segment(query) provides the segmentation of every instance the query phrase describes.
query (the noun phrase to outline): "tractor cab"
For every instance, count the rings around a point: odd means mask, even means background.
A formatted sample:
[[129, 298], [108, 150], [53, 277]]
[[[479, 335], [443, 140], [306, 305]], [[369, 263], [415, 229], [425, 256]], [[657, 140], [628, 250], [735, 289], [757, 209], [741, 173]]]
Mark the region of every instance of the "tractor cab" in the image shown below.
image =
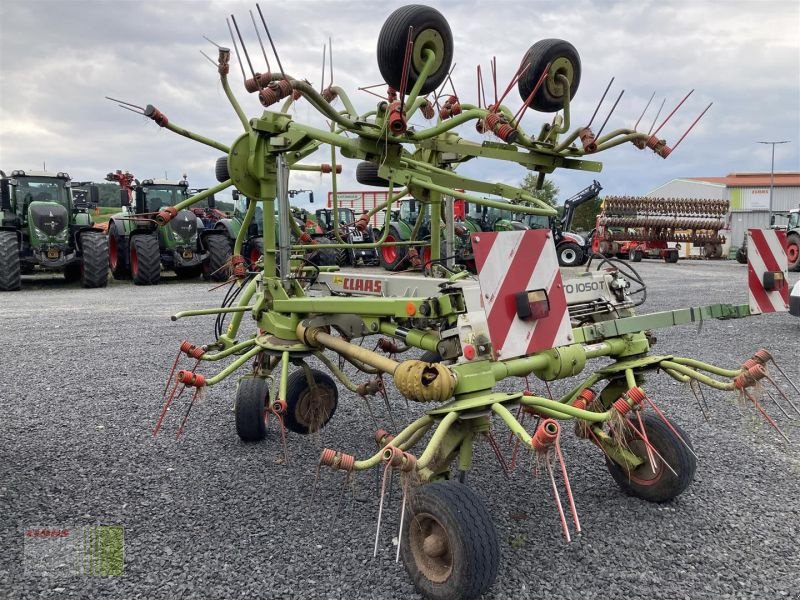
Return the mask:
[[155, 213], [167, 207], [173, 206], [185, 200], [189, 197], [188, 188], [188, 183], [185, 179], [177, 183], [160, 180], [147, 179], [142, 181], [135, 191], [136, 213], [140, 214], [147, 213]]
[[73, 205], [69, 174], [60, 172], [55, 175], [43, 172], [15, 170], [11, 174], [11, 178], [8, 182], [9, 187], [10, 207], [21, 226], [31, 225], [31, 236], [33, 243], [41, 242], [66, 242]]
[[482, 231], [502, 231], [523, 230], [528, 228], [520, 219], [520, 215], [515, 214], [511, 209], [505, 209], [469, 204], [466, 209], [468, 217], [477, 223], [479, 227]]
[[341, 227], [351, 225], [355, 222], [355, 213], [352, 209], [339, 207], [337, 218], [334, 219], [332, 209], [320, 209], [316, 211], [316, 216], [319, 226], [325, 231], [330, 231], [336, 226]]

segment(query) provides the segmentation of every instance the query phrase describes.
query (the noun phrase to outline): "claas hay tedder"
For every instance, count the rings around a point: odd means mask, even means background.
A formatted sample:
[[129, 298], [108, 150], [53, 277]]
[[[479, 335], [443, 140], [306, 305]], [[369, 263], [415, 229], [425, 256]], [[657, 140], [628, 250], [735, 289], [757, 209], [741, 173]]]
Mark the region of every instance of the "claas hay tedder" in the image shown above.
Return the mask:
[[[505, 209], [511, 201], [519, 214], [553, 217], [555, 210], [521, 188], [457, 175], [458, 164], [471, 160], [511, 162], [539, 173], [539, 182], [559, 167], [597, 172], [602, 165], [589, 157], [628, 143], [666, 158], [674, 149], [657, 136], [627, 128], [594, 134], [589, 124], [573, 127], [570, 103], [579, 86], [582, 66], [576, 49], [565, 40], [545, 39], [529, 47], [509, 88], [491, 105], [470, 104], [453, 94], [443, 95], [453, 59], [453, 36], [445, 17], [432, 7], [413, 5], [397, 9], [386, 19], [377, 40], [377, 62], [388, 89], [373, 110], [359, 115], [346, 92], [331, 82], [321, 90], [283, 70], [256, 72], [234, 16], [228, 23], [247, 91], [255, 94], [266, 110], [248, 119], [229, 85], [230, 49], [218, 46], [216, 65], [222, 87], [245, 132], [228, 146], [177, 126], [155, 107], [127, 105], [176, 133], [226, 153], [229, 179], [158, 214], [163, 226], [191, 204], [232, 185], [251, 200], [231, 257], [231, 290], [222, 307], [179, 312], [172, 319], [213, 315], [217, 324], [214, 339], [181, 343], [154, 434], [162, 428], [176, 397], [186, 390], [186, 410], [176, 431], [180, 435], [195, 399], [227, 378], [238, 377], [235, 405], [236, 432], [245, 442], [263, 441], [270, 414], [292, 433], [317, 433], [332, 417], [344, 389], [349, 400], [380, 394], [391, 383], [406, 400], [429, 407], [425, 415], [394, 431], [369, 432], [378, 444], [373, 455], [356, 457], [345, 448], [324, 448], [317, 468], [341, 471], [349, 478], [368, 470], [399, 471], [405, 481], [397, 552], [418, 590], [428, 598], [477, 598], [491, 587], [499, 568], [499, 541], [488, 509], [462, 478], [472, 467], [474, 445], [506, 427], [551, 482], [565, 538], [580, 530], [578, 507], [570, 487], [559, 437], [568, 429], [603, 451], [612, 478], [628, 493], [653, 502], [665, 502], [681, 494], [692, 482], [696, 461], [688, 435], [658, 405], [645, 386], [644, 377], [659, 373], [691, 386], [704, 385], [738, 394], [774, 425], [754, 391], [770, 379], [771, 355], [762, 349], [741, 364], [726, 369], [693, 359], [651, 353], [652, 329], [715, 319], [732, 319], [786, 307], [786, 256], [760, 261], [748, 305], [721, 304], [639, 315], [634, 312], [644, 296], [636, 273], [609, 263], [575, 277], [561, 278], [550, 230], [474, 233], [472, 239], [478, 275], [446, 267], [439, 254], [442, 197], [458, 197], [476, 205]], [[407, 192], [429, 209], [431, 275], [368, 275], [323, 268], [290, 255], [312, 248], [299, 234], [300, 244], [290, 246], [291, 217], [287, 191], [289, 172], [323, 145], [345, 157], [371, 163], [391, 189], [384, 211]], [[549, 381], [572, 378], [572, 388], [560, 398], [545, 398], [525, 389], [509, 392], [495, 390], [501, 380], [528, 377]], [[256, 270], [249, 270], [240, 251], [257, 204], [262, 207], [264, 254]], [[290, 105], [305, 101], [332, 125], [329, 130], [298, 122], [289, 113]], [[532, 134], [521, 125], [526, 108], [555, 116]], [[516, 114], [504, 102], [516, 83], [523, 104]], [[473, 125], [488, 138], [480, 142], [464, 139], [458, 129]], [[410, 127], [408, 121], [419, 112], [433, 122], [426, 127]], [[344, 359], [357, 369], [360, 378], [349, 377], [335, 359]], [[412, 252], [420, 241], [391, 242]], [[602, 368], [587, 369], [587, 360], [605, 358]], [[195, 362], [194, 368], [178, 368], [184, 355]], [[374, 351], [360, 339], [378, 336]], [[536, 425], [525, 427], [524, 415], [534, 415]], [[228, 363], [213, 375], [211, 367], [220, 360]], [[386, 245], [387, 228], [374, 247]], [[269, 32], [259, 7], [256, 19]], [[312, 356], [326, 371], [311, 367]]]

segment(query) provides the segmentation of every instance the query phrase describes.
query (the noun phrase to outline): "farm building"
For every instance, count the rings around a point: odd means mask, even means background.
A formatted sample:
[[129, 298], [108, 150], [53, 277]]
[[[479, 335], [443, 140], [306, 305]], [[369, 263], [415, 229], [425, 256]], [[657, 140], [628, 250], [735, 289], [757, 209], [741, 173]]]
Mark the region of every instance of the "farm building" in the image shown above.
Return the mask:
[[[728, 239], [726, 250], [740, 246], [746, 230], [750, 228], [761, 228], [769, 226], [770, 172], [760, 173], [731, 173], [722, 177], [690, 177], [674, 179], [651, 191], [645, 196], [654, 197], [693, 198], [706, 199], [724, 199], [730, 203], [729, 228], [725, 234]], [[774, 172], [773, 213], [785, 212], [800, 207], [800, 172]], [[776, 224], [781, 224], [781, 220], [777, 219]]]

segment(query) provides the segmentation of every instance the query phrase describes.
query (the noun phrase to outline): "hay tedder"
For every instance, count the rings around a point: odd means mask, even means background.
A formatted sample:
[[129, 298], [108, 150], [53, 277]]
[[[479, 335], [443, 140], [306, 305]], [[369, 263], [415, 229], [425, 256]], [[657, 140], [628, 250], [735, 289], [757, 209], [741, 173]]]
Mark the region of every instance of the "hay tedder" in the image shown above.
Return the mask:
[[[305, 80], [285, 74], [275, 52], [278, 71], [256, 72], [234, 16], [230, 21], [234, 50], [241, 48], [244, 84], [268, 110], [248, 119], [228, 83], [230, 50], [219, 46], [216, 64], [222, 87], [245, 132], [228, 146], [176, 125], [154, 106], [132, 107], [165, 128], [226, 153], [229, 180], [158, 213], [162, 225], [205, 196], [233, 185], [251, 200], [231, 260], [231, 289], [222, 307], [179, 312], [172, 320], [204, 315], [217, 317], [214, 340], [181, 343], [153, 434], [158, 433], [178, 395], [192, 392], [176, 434], [183, 432], [192, 405], [205, 390], [238, 373], [235, 412], [236, 433], [247, 443], [265, 439], [268, 416], [298, 435], [317, 432], [329, 422], [340, 400], [339, 389], [347, 390], [348, 402], [384, 393], [390, 382], [405, 400], [430, 407], [422, 417], [391, 432], [364, 430], [377, 444], [372, 456], [356, 457], [344, 448], [324, 448], [317, 467], [341, 471], [348, 479], [365, 470], [400, 471], [404, 483], [397, 551], [419, 592], [430, 598], [477, 598], [491, 587], [499, 566], [499, 543], [489, 510], [464, 481], [478, 441], [488, 440], [503, 469], [512, 469], [495, 440], [504, 425], [551, 483], [564, 536], [570, 538], [566, 514], [580, 533], [580, 524], [559, 439], [567, 428], [603, 451], [610, 474], [624, 491], [652, 502], [665, 502], [681, 494], [692, 481], [696, 459], [686, 432], [665, 415], [642, 382], [658, 371], [693, 388], [699, 383], [739, 395], [775, 427], [753, 390], [769, 380], [770, 354], [764, 349], [730, 369], [668, 354], [651, 354], [651, 329], [786, 309], [785, 256], [761, 262], [763, 272], [755, 272], [751, 304], [707, 306], [642, 315], [633, 312], [643, 296], [639, 277], [609, 263], [570, 279], [561, 279], [550, 230], [476, 233], [471, 237], [479, 276], [449, 268], [439, 255], [442, 196], [458, 197], [477, 205], [507, 208], [480, 195], [491, 194], [514, 202], [518, 213], [553, 216], [554, 210], [523, 189], [457, 175], [454, 168], [469, 159], [506, 161], [537, 171], [540, 180], [559, 167], [599, 172], [601, 165], [587, 157], [627, 142], [665, 157], [674, 149], [654, 135], [624, 128], [596, 136], [588, 125], [571, 129], [570, 103], [581, 77], [578, 53], [566, 40], [537, 41], [525, 54], [514, 81], [492, 105], [472, 105], [439, 89], [448, 82], [454, 41], [447, 20], [433, 8], [418, 5], [399, 8], [388, 17], [378, 37], [378, 66], [389, 90], [373, 110], [359, 115], [345, 91], [331, 83], [319, 91]], [[431, 277], [400, 274], [373, 275], [325, 269], [289, 255], [310, 248], [305, 244], [290, 245], [291, 218], [287, 192], [290, 171], [323, 144], [349, 158], [372, 163], [391, 188], [384, 210], [407, 192], [431, 209]], [[543, 398], [526, 388], [511, 392], [496, 390], [499, 381], [530, 376], [548, 381], [575, 377], [574, 386], [562, 398]], [[256, 270], [248, 270], [240, 249], [258, 203], [262, 206], [264, 254]], [[307, 102], [332, 124], [329, 129], [296, 122], [288, 110], [297, 101]], [[535, 133], [528, 133], [521, 124], [526, 107], [556, 115]], [[494, 138], [481, 143], [465, 140], [457, 131], [467, 124]], [[515, 115], [503, 102], [516, 82], [523, 105]], [[407, 125], [416, 112], [436, 121], [425, 127]], [[360, 374], [356, 379], [344, 372], [335, 358], [349, 362]], [[590, 359], [605, 358], [607, 363], [582, 375]], [[374, 552], [380, 548], [381, 498]], [[213, 375], [205, 369], [220, 361], [228, 363]], [[410, 250], [420, 242], [392, 242]], [[386, 245], [387, 228], [373, 246]], [[272, 41], [260, 8], [257, 17]], [[178, 368], [184, 355], [195, 365]], [[308, 364], [313, 357], [328, 373]], [[253, 326], [249, 332], [242, 327], [246, 316]], [[362, 338], [378, 336], [374, 346]]]
[[677, 262], [679, 253], [677, 247], [669, 247], [670, 243], [690, 243], [703, 249], [705, 258], [722, 258], [725, 239], [719, 232], [725, 227], [729, 204], [722, 200], [634, 197], [606, 197], [602, 209], [597, 218], [596, 232], [593, 241], [593, 252], [608, 255], [625, 257], [637, 262], [645, 258], [661, 258], [670, 263]]

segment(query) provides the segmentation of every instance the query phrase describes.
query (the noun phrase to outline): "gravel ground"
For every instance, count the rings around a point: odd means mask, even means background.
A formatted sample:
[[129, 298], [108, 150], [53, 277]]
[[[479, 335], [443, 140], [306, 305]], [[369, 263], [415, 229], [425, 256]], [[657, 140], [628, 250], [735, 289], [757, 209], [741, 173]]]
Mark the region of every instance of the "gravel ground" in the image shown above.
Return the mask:
[[[244, 445], [236, 438], [232, 411], [233, 383], [216, 386], [193, 411], [184, 437], [175, 441], [179, 415], [173, 412], [156, 440], [150, 434], [160, 408], [162, 386], [180, 340], [210, 341], [212, 319], [168, 320], [175, 310], [217, 304], [223, 292], [206, 293], [204, 284], [172, 281], [151, 289], [116, 282], [102, 290], [84, 290], [55, 279], [26, 280], [22, 293], [3, 294], [0, 403], [3, 422], [0, 450], [0, 597], [184, 598], [193, 597], [336, 598], [417, 598], [401, 564], [395, 564], [393, 540], [399, 520], [400, 488], [396, 481], [385, 516], [378, 559], [371, 558], [377, 512], [375, 474], [361, 474], [345, 494], [341, 473], [323, 472], [313, 506], [310, 499], [320, 447], [329, 446], [362, 456], [374, 450], [371, 433], [375, 428], [363, 404], [343, 393], [336, 417], [319, 436], [288, 436], [289, 465], [283, 463], [280, 436], [273, 427], [265, 444]], [[772, 411], [793, 444], [791, 448], [748, 411], [741, 415], [731, 393], [706, 392], [713, 414], [707, 423], [686, 388], [660, 375], [649, 380], [645, 388], [690, 435], [700, 459], [694, 484], [672, 504], [654, 505], [623, 495], [612, 480], [596, 447], [565, 436], [563, 446], [584, 534], [569, 545], [563, 541], [553, 500], [544, 479], [534, 479], [524, 468], [505, 482], [487, 445], [480, 444], [470, 482], [492, 510], [501, 542], [501, 568], [489, 598], [797, 598], [800, 594], [800, 554], [796, 543], [800, 516], [799, 423]], [[694, 357], [730, 367], [763, 345], [796, 380], [800, 381], [800, 320], [785, 314], [661, 330], [655, 351]], [[34, 526], [74, 527], [94, 524], [124, 525], [125, 561], [123, 577], [69, 577], [25, 571], [22, 558], [25, 529]], [[745, 268], [732, 262], [684, 261], [676, 265], [645, 261], [638, 267], [650, 285], [646, 312], [719, 302], [746, 302]], [[392, 400], [394, 418], [402, 420], [420, 413], [418, 405], [410, 408], [395, 394]], [[391, 427], [383, 405], [372, 402], [379, 424]], [[500, 388], [513, 390], [520, 380], [505, 381]], [[555, 383], [553, 393], [566, 389], [566, 382]]]

